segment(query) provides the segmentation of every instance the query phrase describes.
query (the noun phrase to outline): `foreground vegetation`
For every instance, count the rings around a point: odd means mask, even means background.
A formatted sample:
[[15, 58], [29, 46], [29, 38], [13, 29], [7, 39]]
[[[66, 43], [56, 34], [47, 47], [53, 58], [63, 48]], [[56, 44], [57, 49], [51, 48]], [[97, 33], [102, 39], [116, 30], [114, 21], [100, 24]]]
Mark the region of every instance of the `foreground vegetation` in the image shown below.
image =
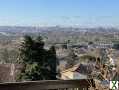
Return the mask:
[[56, 70], [57, 63], [56, 54], [55, 47], [53, 46], [51, 46], [49, 50], [44, 49], [44, 43], [41, 36], [39, 36], [35, 39], [33, 39], [33, 38], [29, 36], [25, 36], [20, 48], [20, 54], [18, 62], [19, 62], [19, 63], [24, 65], [24, 67], [20, 75], [18, 76], [18, 80], [31, 80], [29, 81], [36, 80], [55, 80], [56, 78], [57, 73]]

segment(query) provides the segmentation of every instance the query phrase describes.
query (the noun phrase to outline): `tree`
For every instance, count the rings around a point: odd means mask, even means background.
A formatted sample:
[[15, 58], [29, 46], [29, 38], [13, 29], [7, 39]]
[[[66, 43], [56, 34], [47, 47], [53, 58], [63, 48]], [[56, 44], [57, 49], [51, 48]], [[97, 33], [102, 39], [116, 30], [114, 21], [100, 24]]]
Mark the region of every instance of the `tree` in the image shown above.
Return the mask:
[[27, 35], [25, 37], [24, 35], [24, 40], [21, 44], [21, 46], [19, 50], [20, 52], [20, 56], [19, 54], [20, 58], [19, 56], [18, 61], [20, 63], [25, 63], [23, 64], [30, 63], [34, 60], [31, 58], [33, 54], [33, 49], [32, 51], [33, 47], [33, 43], [34, 43], [31, 37]]
[[68, 56], [68, 60], [66, 65], [66, 69], [67, 68], [71, 67], [76, 64], [78, 59], [77, 54], [76, 56], [74, 52], [71, 48]]
[[18, 80], [49, 80], [53, 79], [52, 80], [56, 79], [56, 65], [57, 67], [56, 60], [56, 53], [55, 48], [53, 45], [49, 50], [45, 50], [44, 48], [44, 44], [43, 40], [41, 36], [38, 36], [35, 40], [31, 39], [33, 38], [29, 36], [25, 36], [24, 39], [24, 41], [21, 46], [20, 51], [20, 55], [19, 60], [21, 61], [20, 63], [24, 64], [24, 67], [21, 73], [18, 77]]
[[115, 43], [113, 46], [113, 48], [119, 50], [119, 43]]
[[51, 47], [48, 52], [48, 66], [52, 67], [50, 68], [51, 70], [50, 69], [51, 73], [51, 76], [49, 76], [53, 79], [56, 79], [57, 72], [56, 68], [58, 64], [56, 57], [56, 53], [55, 46], [51, 46]]
[[91, 40], [90, 42], [89, 40], [88, 45], [90, 45], [94, 44]]

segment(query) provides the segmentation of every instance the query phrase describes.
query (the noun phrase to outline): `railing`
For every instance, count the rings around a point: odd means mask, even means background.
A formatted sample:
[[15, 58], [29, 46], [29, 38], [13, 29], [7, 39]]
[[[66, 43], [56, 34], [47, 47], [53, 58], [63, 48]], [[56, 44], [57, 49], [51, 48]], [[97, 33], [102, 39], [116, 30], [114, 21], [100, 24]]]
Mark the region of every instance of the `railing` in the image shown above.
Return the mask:
[[92, 80], [87, 79], [85, 80], [48, 80], [44, 81], [46, 80], [42, 81], [38, 81], [24, 82], [9, 83], [1, 83], [0, 86], [0, 90], [88, 90], [89, 88], [90, 87], [91, 87], [92, 82], [91, 82]]

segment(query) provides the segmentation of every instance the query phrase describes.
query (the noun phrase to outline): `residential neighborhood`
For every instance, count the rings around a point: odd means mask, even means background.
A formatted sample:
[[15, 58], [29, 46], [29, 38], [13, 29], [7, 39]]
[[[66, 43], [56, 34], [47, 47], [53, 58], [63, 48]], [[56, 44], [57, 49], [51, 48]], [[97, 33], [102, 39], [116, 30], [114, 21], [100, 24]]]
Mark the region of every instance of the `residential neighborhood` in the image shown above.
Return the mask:
[[119, 0], [0, 0], [0, 90], [119, 90], [119, 9]]

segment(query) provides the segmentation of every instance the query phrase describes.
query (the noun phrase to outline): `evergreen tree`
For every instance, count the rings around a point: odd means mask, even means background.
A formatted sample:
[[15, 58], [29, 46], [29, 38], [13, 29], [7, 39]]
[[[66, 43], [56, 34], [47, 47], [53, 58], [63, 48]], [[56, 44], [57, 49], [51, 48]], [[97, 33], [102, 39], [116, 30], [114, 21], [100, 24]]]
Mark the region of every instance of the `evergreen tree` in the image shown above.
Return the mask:
[[50, 69], [51, 73], [50, 75], [52, 76], [49, 76], [53, 79], [56, 79], [56, 73], [57, 75], [56, 71], [57, 73], [56, 67], [58, 63], [56, 57], [56, 53], [55, 46], [51, 46], [51, 47], [48, 52], [48, 56], [49, 54], [48, 59], [48, 66], [50, 66], [51, 71]]
[[21, 45], [21, 48], [19, 49], [20, 53], [20, 58], [19, 56], [18, 62], [21, 63], [21, 62], [25, 64], [26, 63], [32, 63], [33, 59], [32, 61], [33, 58], [31, 58], [33, 54], [32, 50], [33, 46], [33, 42], [34, 43], [31, 37], [27, 35], [25, 37], [24, 35], [24, 40]]
[[56, 79], [56, 54], [55, 47], [53, 46], [49, 49], [51, 50], [45, 50], [44, 48], [44, 44], [43, 40], [41, 36], [39, 36], [34, 40], [29, 36], [25, 36], [24, 41], [21, 46], [20, 51], [20, 58], [19, 56], [20, 61], [23, 61], [20, 63], [24, 64], [24, 67], [21, 73], [18, 78], [20, 80], [52, 80]]

